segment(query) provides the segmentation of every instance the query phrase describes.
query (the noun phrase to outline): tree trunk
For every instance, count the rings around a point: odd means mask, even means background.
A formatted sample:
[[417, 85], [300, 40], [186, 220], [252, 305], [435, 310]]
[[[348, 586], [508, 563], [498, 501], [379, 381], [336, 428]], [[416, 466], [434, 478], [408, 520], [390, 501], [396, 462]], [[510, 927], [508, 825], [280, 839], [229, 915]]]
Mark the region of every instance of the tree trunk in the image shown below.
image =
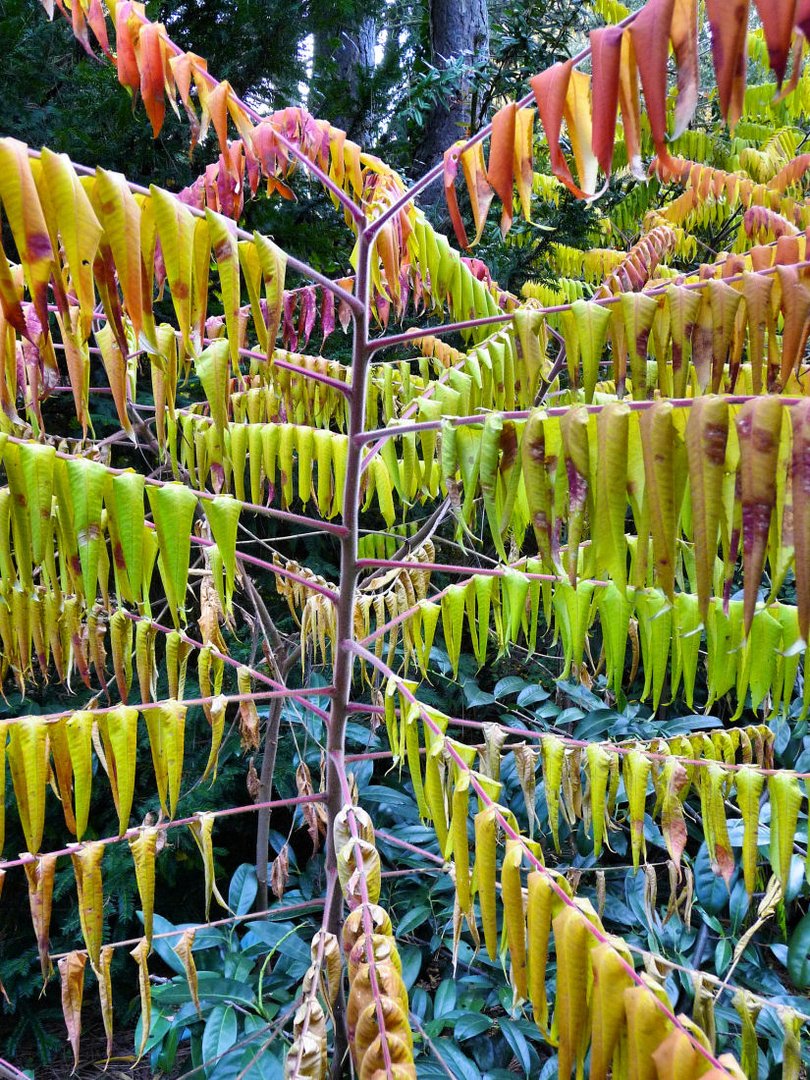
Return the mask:
[[[461, 58], [466, 69], [487, 59], [489, 52], [489, 34], [487, 0], [430, 0], [432, 64], [439, 69], [445, 69]], [[474, 98], [472, 81], [466, 71], [443, 99], [434, 107], [425, 125], [425, 135], [416, 152], [414, 163], [419, 174], [434, 165], [451, 144], [468, 133], [474, 118], [470, 113]], [[441, 192], [440, 185], [433, 185], [423, 197], [437, 199]]]
[[375, 52], [378, 35], [377, 19], [372, 15], [368, 15], [338, 27], [329, 25], [321, 26], [314, 32], [313, 83], [319, 101], [315, 102], [315, 114], [327, 116], [332, 124], [345, 130], [349, 136], [365, 148], [373, 141], [374, 127], [371, 105], [370, 83], [375, 71]]

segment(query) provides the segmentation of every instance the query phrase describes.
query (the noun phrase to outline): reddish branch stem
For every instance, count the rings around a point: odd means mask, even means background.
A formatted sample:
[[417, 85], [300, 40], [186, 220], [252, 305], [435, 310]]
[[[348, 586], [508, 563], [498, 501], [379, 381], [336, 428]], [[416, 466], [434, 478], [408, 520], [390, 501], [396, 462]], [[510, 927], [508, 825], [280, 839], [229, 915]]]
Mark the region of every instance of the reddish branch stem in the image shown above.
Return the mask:
[[445, 737], [441, 729], [399, 676], [385, 663], [360, 645], [353, 644], [352, 648], [357, 655], [377, 669], [384, 678], [394, 680], [403, 696], [419, 709], [423, 724], [431, 730], [436, 737], [442, 739], [447, 753], [461, 771], [468, 775], [471, 789], [475, 792], [484, 807], [492, 809], [498, 824], [506, 836], [520, 844], [526, 857], [533, 867], [545, 876], [551, 889], [565, 906], [577, 912], [589, 934], [601, 944], [609, 944], [615, 950], [619, 964], [636, 985], [644, 988], [659, 1011], [680, 1031], [688, 1038], [691, 1045], [715, 1069], [725, 1076], [732, 1076], [723, 1065], [682, 1023], [670, 1008], [653, 993], [632, 965], [625, 960], [612, 944], [609, 937], [596, 927], [579, 909], [574, 899], [558, 885], [554, 877], [531, 849], [522, 835], [517, 832], [462, 757]]
[[[253, 812], [263, 809], [272, 809], [302, 805], [308, 803], [325, 801], [323, 794], [312, 794], [267, 802], [247, 804], [208, 812], [211, 816], [219, 818]], [[0, 870], [5, 870], [34, 863], [41, 857], [41, 853], [35, 854], [27, 853], [17, 859], [0, 862]], [[106, 846], [136, 837], [140, 831], [140, 826], [126, 830], [121, 836], [105, 837], [92, 842]], [[189, 817], [165, 822], [160, 822], [154, 827], [162, 831], [181, 826], [188, 826], [200, 820], [196, 814]], [[82, 846], [79, 842], [46, 854], [53, 856], [65, 856], [76, 852]]]

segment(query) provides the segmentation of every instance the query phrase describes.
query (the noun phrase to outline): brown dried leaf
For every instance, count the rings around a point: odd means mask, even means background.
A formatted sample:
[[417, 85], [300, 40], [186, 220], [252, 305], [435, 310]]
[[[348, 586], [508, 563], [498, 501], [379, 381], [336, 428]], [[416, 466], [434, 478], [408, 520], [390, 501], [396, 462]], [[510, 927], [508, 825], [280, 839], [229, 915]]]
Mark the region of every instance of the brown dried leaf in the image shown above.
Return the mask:
[[87, 957], [84, 952], [73, 951], [60, 959], [58, 965], [61, 981], [61, 996], [63, 1013], [73, 1054], [74, 1062], [73, 1072], [78, 1068], [81, 1030], [81, 1011], [84, 982], [84, 973]]
[[278, 856], [272, 863], [271, 874], [271, 889], [275, 896], [279, 899], [283, 897], [286, 884], [289, 878], [289, 869], [288, 846], [285, 844]]

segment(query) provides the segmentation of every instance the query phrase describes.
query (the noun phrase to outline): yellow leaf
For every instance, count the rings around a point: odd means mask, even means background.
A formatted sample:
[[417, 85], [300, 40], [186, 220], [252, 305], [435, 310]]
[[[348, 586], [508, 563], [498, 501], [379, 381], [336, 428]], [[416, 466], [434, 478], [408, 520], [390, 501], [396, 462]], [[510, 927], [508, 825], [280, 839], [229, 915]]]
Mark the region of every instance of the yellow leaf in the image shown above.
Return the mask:
[[80, 923], [91, 964], [94, 970], [98, 970], [103, 934], [103, 896], [101, 872], [101, 864], [106, 846], [99, 842], [91, 842], [80, 846], [71, 856], [77, 888]]

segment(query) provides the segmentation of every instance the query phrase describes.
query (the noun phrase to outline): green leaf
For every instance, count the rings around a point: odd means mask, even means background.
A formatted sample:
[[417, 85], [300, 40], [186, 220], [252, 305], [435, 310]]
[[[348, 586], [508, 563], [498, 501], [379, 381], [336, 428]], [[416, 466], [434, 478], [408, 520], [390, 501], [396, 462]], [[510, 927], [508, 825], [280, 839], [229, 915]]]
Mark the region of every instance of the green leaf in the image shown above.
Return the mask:
[[796, 988], [803, 990], [810, 988], [810, 911], [799, 922], [793, 931], [788, 946], [788, 971], [791, 981]]
[[241, 916], [249, 912], [258, 891], [258, 883], [255, 868], [252, 864], [243, 863], [237, 868], [230, 882], [228, 897], [228, 906], [235, 914]]
[[203, 1058], [207, 1063], [222, 1055], [237, 1041], [238, 1025], [236, 1013], [232, 1005], [214, 1007], [206, 1023], [202, 1042]]
[[166, 594], [175, 626], [179, 628], [181, 619], [185, 622], [184, 604], [188, 579], [191, 527], [197, 504], [197, 496], [181, 483], [169, 483], [161, 487], [150, 486], [147, 491], [157, 533], [160, 556], [159, 563]]

